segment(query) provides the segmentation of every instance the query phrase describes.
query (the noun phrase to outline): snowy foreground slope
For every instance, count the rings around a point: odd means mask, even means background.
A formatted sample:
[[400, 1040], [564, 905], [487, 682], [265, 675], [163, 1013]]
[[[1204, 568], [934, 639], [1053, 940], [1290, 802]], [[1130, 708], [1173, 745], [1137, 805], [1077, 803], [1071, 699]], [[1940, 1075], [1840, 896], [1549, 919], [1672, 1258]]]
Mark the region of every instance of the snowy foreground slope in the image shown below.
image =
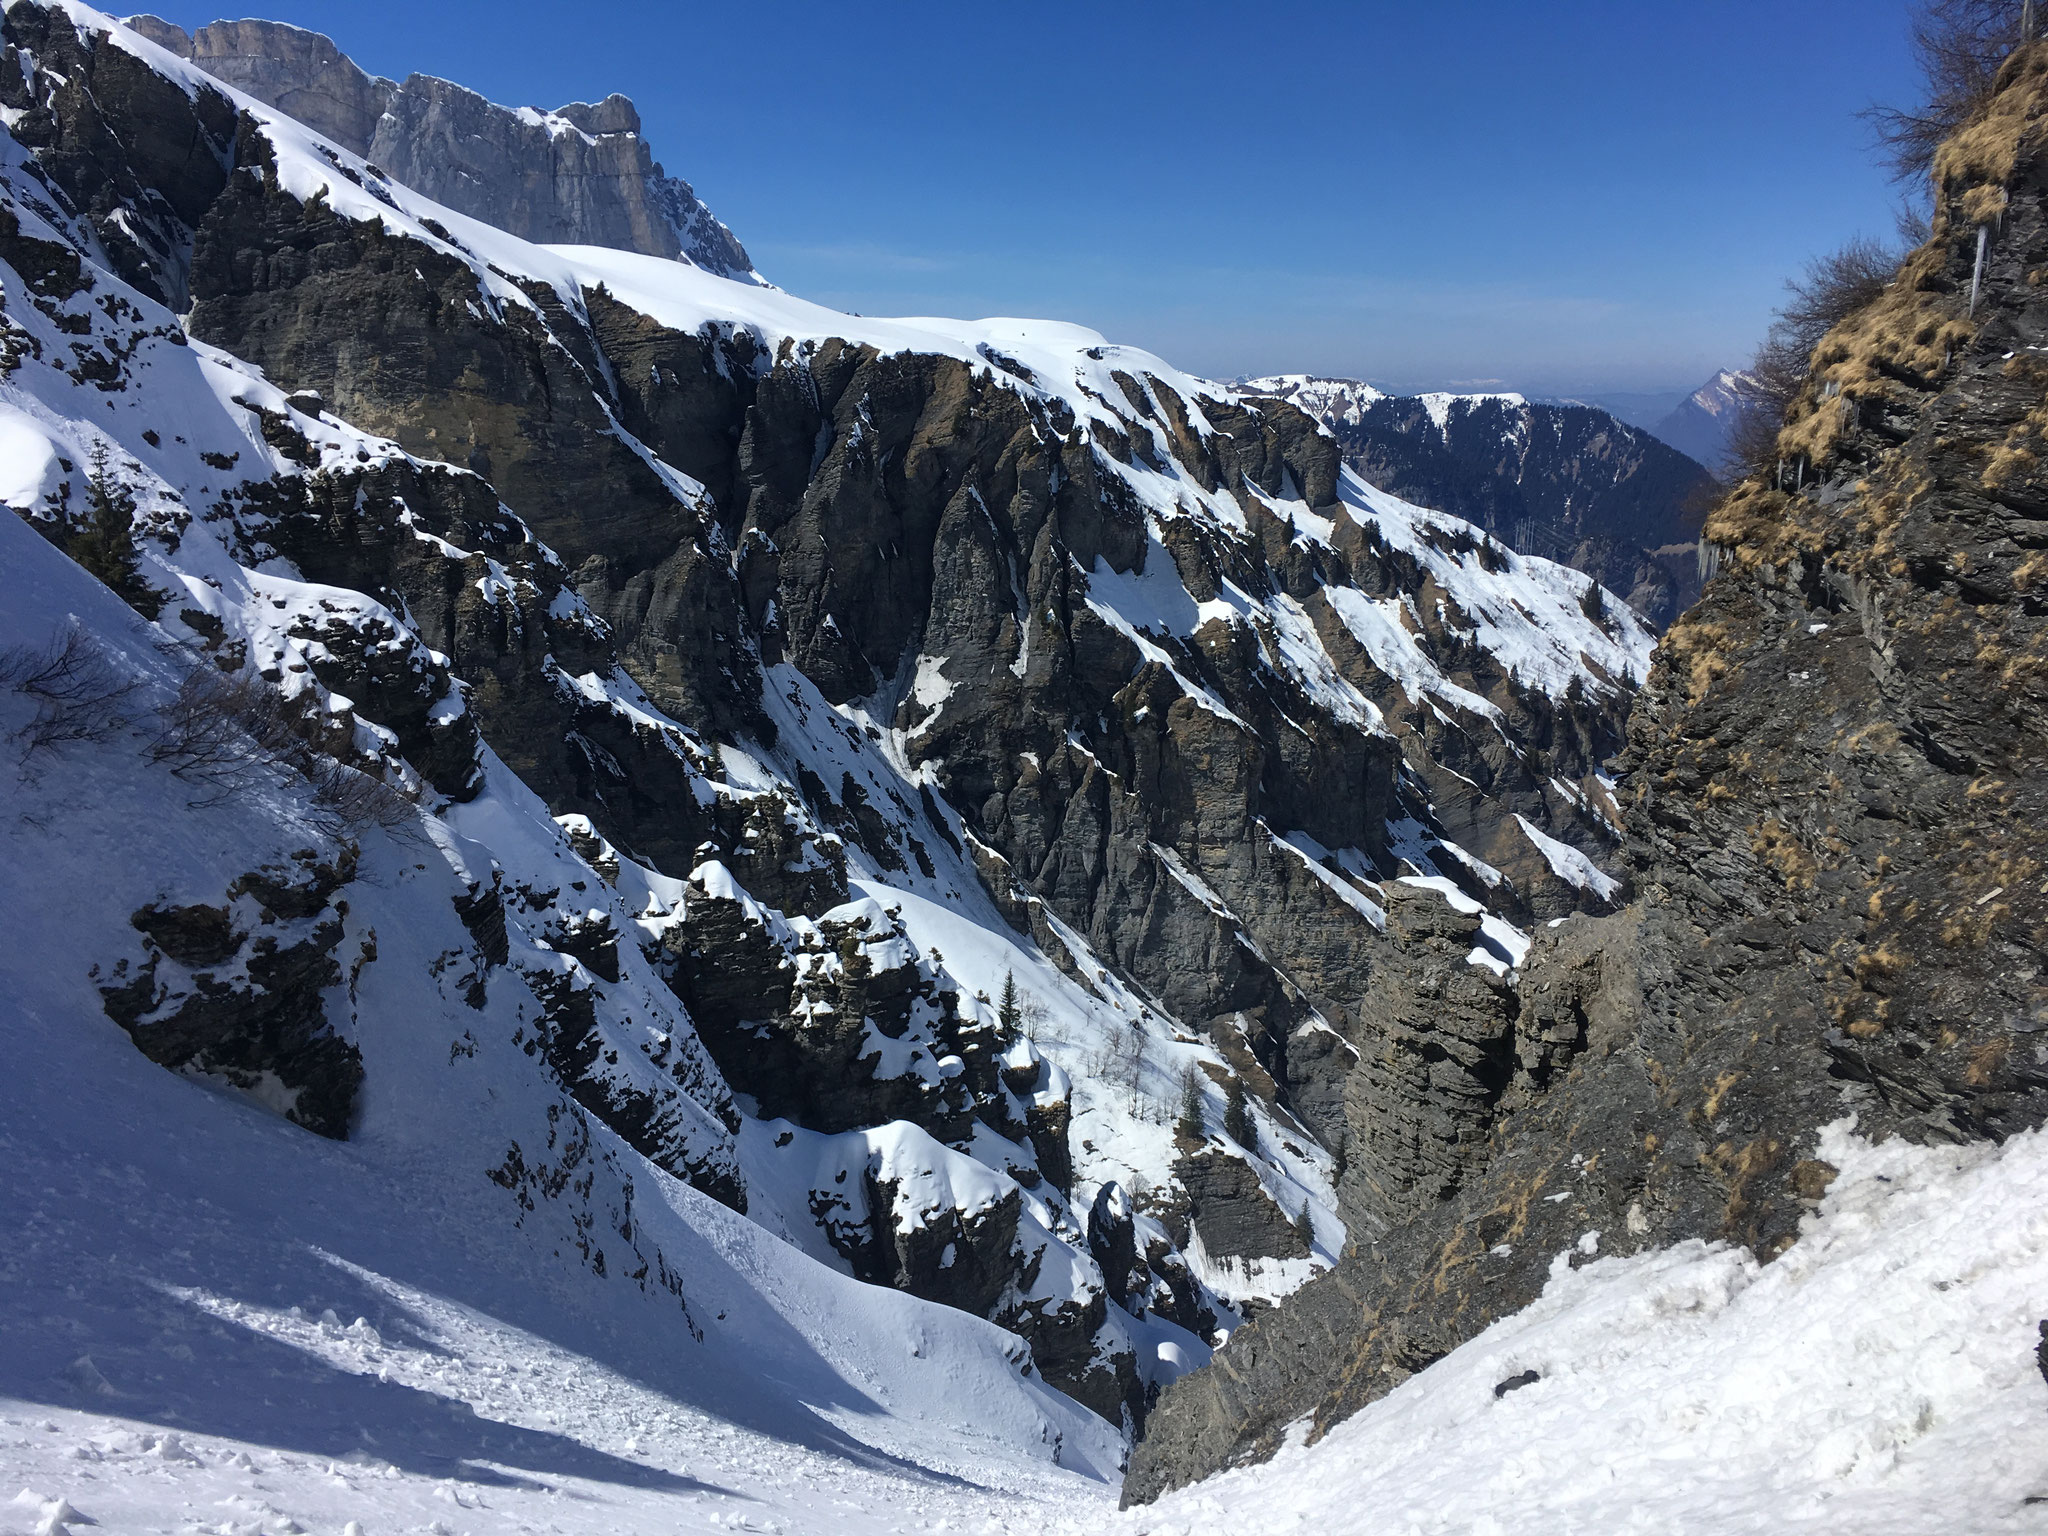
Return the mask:
[[[589, 1504], [590, 1529], [616, 1529], [617, 1500], [640, 1504], [653, 1529], [765, 1513], [830, 1530], [841, 1498], [867, 1507], [1073, 1485], [1105, 1498], [1122, 1449], [1115, 1429], [1021, 1371], [1018, 1341], [982, 1320], [842, 1276], [646, 1163], [572, 1103], [510, 1039], [531, 1000], [501, 980], [478, 1009], [436, 959], [465, 945], [448, 899], [474, 843], [443, 820], [363, 838], [344, 942], [375, 949], [350, 986], [367, 1073], [361, 1120], [346, 1144], [318, 1138], [239, 1098], [155, 1067], [100, 1013], [92, 970], [104, 957], [104, 919], [329, 842], [286, 776], [232, 805], [195, 806], [147, 755], [147, 716], [177, 675], [147, 626], [15, 519], [0, 520], [1, 648], [40, 643], [51, 624], [74, 619], [99, 639], [104, 665], [135, 685], [119, 704], [132, 723], [42, 754], [10, 789], [0, 833], [0, 911], [8, 928], [0, 1191], [0, 1392], [11, 1404], [0, 1469], [19, 1483], [51, 1469], [13, 1430], [22, 1411], [105, 1414], [151, 1436], [150, 1459], [95, 1461], [72, 1446], [58, 1492], [111, 1528], [232, 1529], [412, 1525], [511, 1497]], [[464, 812], [491, 823], [501, 856], [547, 858], [558, 834], [543, 810], [493, 761], [490, 789]], [[511, 1191], [484, 1175], [513, 1142], [560, 1190], [519, 1219]], [[178, 1491], [230, 1444], [250, 1450], [280, 1481]], [[122, 1464], [145, 1472], [125, 1513], [93, 1497]], [[0, 1505], [0, 1530], [37, 1528], [43, 1509]], [[12, 691], [0, 699], [11, 738], [28, 703]], [[584, 1238], [610, 1252], [610, 1271], [576, 1257]]]
[[[1325, 1438], [1119, 1516], [1105, 1486], [1016, 1454], [1017, 1420], [1061, 1424], [1058, 1396], [1019, 1389], [985, 1325], [840, 1281], [685, 1190], [648, 1222], [692, 1275], [686, 1294], [705, 1341], [646, 1329], [647, 1299], [544, 1271], [439, 1170], [446, 1122], [393, 1124], [359, 1145], [328, 1145], [154, 1070], [108, 1028], [40, 1030], [0, 1084], [7, 1168], [0, 1352], [0, 1531], [58, 1531], [75, 1515], [114, 1531], [805, 1532], [1462, 1533], [1853, 1531], [1881, 1536], [2039, 1529], [2029, 1498], [2048, 1494], [2048, 1390], [2026, 1345], [2048, 1283], [2048, 1140], [2029, 1132], [1998, 1148], [1869, 1147], [1836, 1127], [1822, 1149], [1843, 1170], [1796, 1246], [1767, 1268], [1741, 1250], [1693, 1244], [1619, 1260], [1597, 1258], [1598, 1233], [1558, 1260], [1546, 1293]], [[83, 889], [16, 931], [61, 955]], [[123, 1111], [37, 1091], [49, 1073], [105, 1085]], [[917, 1341], [917, 1358], [862, 1347], [870, 1329]], [[31, 1010], [75, 1007], [55, 982], [22, 999]]]
[[1862, 1143], [1846, 1120], [1822, 1133], [1821, 1151], [1843, 1171], [1794, 1246], [1767, 1267], [1744, 1249], [1693, 1242], [1621, 1259], [1598, 1259], [1598, 1231], [1558, 1258], [1544, 1295], [1305, 1448], [1306, 1424], [1267, 1465], [1222, 1474], [1134, 1513], [1130, 1529], [1155, 1533], [1339, 1531], [1400, 1533], [1855, 1532], [1871, 1536], [2038, 1531], [2048, 1496], [2048, 1384], [2031, 1344], [2048, 1301], [2048, 1135], [2029, 1131], [2002, 1145], [1958, 1148]]

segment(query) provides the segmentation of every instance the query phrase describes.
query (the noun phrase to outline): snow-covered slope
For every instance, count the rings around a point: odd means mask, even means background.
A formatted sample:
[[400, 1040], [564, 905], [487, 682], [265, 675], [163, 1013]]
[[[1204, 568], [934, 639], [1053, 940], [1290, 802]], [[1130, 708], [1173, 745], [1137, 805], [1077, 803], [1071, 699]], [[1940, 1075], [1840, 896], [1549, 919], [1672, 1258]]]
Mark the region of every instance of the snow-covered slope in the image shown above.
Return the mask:
[[[23, 1492], [0, 1523], [235, 1529], [1115, 1529], [1108, 1490], [1151, 1389], [1202, 1363], [1245, 1305], [1282, 1299], [1335, 1260], [1354, 1209], [1333, 1186], [1340, 1148], [1358, 1165], [1409, 1134], [1477, 1145], [1490, 1100], [1452, 1092], [1462, 1061], [1559, 1072], [1588, 1033], [1563, 1005], [1530, 1033], [1511, 978], [1587, 925], [1533, 931], [1550, 912], [1611, 907], [1612, 787], [1596, 772], [1651, 650], [1645, 628], [1588, 577], [1361, 483], [1300, 414], [1051, 321], [870, 320], [617, 250], [532, 245], [442, 207], [81, 6], [10, 55], [0, 282], [0, 534], [0, 932], [0, 1147], [0, 1467]], [[1987, 1521], [2020, 1484], [1998, 1463], [1824, 1440], [1874, 1397], [1884, 1438], [2013, 1419], [2012, 1333], [2042, 1249], [2034, 1142], [1989, 1157], [1852, 1148], [1818, 1227], [1771, 1268], [1698, 1246], [1558, 1272], [1552, 1294], [1321, 1446], [1294, 1486], [1251, 1479], [1170, 1507], [1183, 1527], [1349, 1516], [1402, 1498], [1374, 1469], [1453, 1501], [1522, 1478], [1555, 1529], [1580, 1491], [1539, 1448], [1621, 1442], [1613, 1498], [1671, 1499], [1664, 1457], [1692, 1455], [1740, 1509], [1761, 1464], [1751, 1441], [1694, 1432], [1713, 1407], [1785, 1451], [1763, 1474], [1802, 1499], [1869, 1482], [1919, 1512], [1964, 1468]], [[134, 498], [151, 626], [60, 554], [114, 487]], [[1395, 1121], [1346, 1072], [1408, 1054], [1468, 1119]], [[345, 352], [392, 314], [428, 317], [392, 358], [310, 389], [291, 341]], [[244, 279], [340, 270], [367, 250], [356, 306], [248, 305]], [[199, 192], [148, 158], [175, 135], [98, 131], [126, 110], [196, 129]], [[1788, 1322], [1841, 1314], [1845, 1293], [1896, 1328], [1867, 1349]], [[278, 377], [186, 334], [195, 314], [267, 348]], [[533, 372], [491, 374], [506, 336], [532, 341]], [[1828, 1383], [1805, 1405], [1782, 1390], [1789, 1359]], [[1717, 1398], [1681, 1374], [1735, 1361]], [[1889, 1361], [1874, 1390], [1838, 1362]], [[1441, 437], [1471, 413], [1421, 407]], [[11, 40], [47, 14], [15, 0]], [[1984, 1367], [1936, 1381], [1943, 1352]]]
[[1751, 408], [1757, 381], [1747, 372], [1723, 369], [1664, 416], [1654, 428], [1656, 435], [1718, 473], [1726, 467], [1733, 434], [1745, 411]]
[[1743, 1248], [1692, 1242], [1623, 1259], [1600, 1258], [1603, 1234], [1593, 1230], [1556, 1261], [1541, 1300], [1485, 1332], [1310, 1445], [1306, 1421], [1267, 1465], [1219, 1475], [1133, 1514], [1130, 1529], [1148, 1531], [1528, 1532], [1863, 1532], [1881, 1536], [2034, 1530], [2048, 1484], [2048, 1367], [2035, 1358], [2048, 1269], [2048, 1137], [2032, 1131], [1996, 1148], [1862, 1143], [1844, 1121], [1822, 1136], [1822, 1153], [1842, 1171], [1794, 1247], [1765, 1267]]
[[[6, 1123], [9, 1311], [0, 1383], [0, 1463], [16, 1496], [0, 1518], [25, 1531], [67, 1508], [107, 1529], [376, 1530], [877, 1532], [913, 1528], [1022, 1532], [1494, 1531], [1699, 1531], [1730, 1533], [2028, 1531], [2048, 1483], [2048, 1393], [2032, 1349], [2048, 1265], [2048, 1152], [2037, 1132], [1997, 1148], [1870, 1147], [1838, 1129], [1825, 1148], [1843, 1171], [1797, 1245], [1767, 1268], [1739, 1249], [1695, 1244], [1626, 1259], [1599, 1259], [1599, 1233], [1559, 1259], [1546, 1294], [1310, 1446], [1302, 1429], [1276, 1458], [1119, 1516], [1105, 1488], [1018, 1454], [1006, 1414], [1024, 1413], [1028, 1440], [1058, 1426], [1058, 1399], [1019, 1399], [967, 1319], [845, 1287], [703, 1202], [656, 1212], [671, 1242], [683, 1217], [711, 1227], [674, 1251], [691, 1266], [706, 1342], [669, 1344], [602, 1282], [525, 1293], [499, 1233], [433, 1188], [431, 1164], [320, 1144], [155, 1072], [118, 1041], [49, 1031], [30, 1071], [90, 1071], [140, 1109], [127, 1124], [85, 1112], [54, 1117], [9, 1074]], [[855, 1322], [844, 1308], [888, 1303], [834, 1338], [836, 1372], [804, 1334]], [[445, 1237], [424, 1245], [395, 1219], [428, 1210]], [[910, 1340], [917, 1356], [877, 1359], [876, 1329]], [[314, 1200], [279, 1199], [282, 1171]]]
[[[503, 782], [476, 799], [462, 775], [441, 785], [466, 801], [443, 811], [472, 840], [453, 899], [504, 890], [514, 970], [543, 977], [549, 1011], [564, 997], [595, 999], [592, 1055], [570, 1087], [602, 1094], [661, 1166], [741, 1203], [757, 1224], [846, 1274], [859, 1266], [823, 1232], [874, 1224], [908, 1239], [938, 1216], [967, 1232], [992, 1214], [1016, 1224], [1013, 1267], [1023, 1276], [1004, 1313], [1070, 1305], [1101, 1310], [1103, 1284], [1084, 1219], [1041, 1171], [1033, 1145], [974, 1126], [957, 1148], [904, 1120], [838, 1136], [766, 1116], [744, 1119], [651, 956], [699, 903], [746, 902], [803, 967], [836, 972], [838, 928], [866, 926], [865, 964], [886, 971], [907, 955], [935, 989], [993, 1022], [992, 998], [1014, 982], [1041, 1041], [1008, 1047], [1002, 1075], [1059, 1112], [1078, 1147], [1080, 1186], [1162, 1184], [1176, 1154], [1166, 1116], [1184, 1066], [1224, 1064], [1104, 973], [1087, 987], [1055, 967], [998, 915], [960, 848], [932, 836], [922, 873], [851, 848], [851, 902], [808, 919], [759, 908], [715, 861], [668, 877], [619, 854], [578, 817], [567, 828], [607, 869], [594, 878], [552, 829], [543, 837], [506, 812], [499, 792], [524, 794], [497, 763], [484, 776]], [[540, 598], [556, 642], [603, 648], [605, 628], [560, 582], [560, 565], [499, 507], [502, 528], [464, 534], [423, 503], [415, 476], [452, 480], [457, 497], [490, 496], [475, 476], [424, 463], [274, 385], [229, 355], [186, 339], [171, 313], [92, 264], [96, 235], [49, 202], [10, 144], [16, 250], [88, 252], [79, 276], [38, 289], [9, 270], [10, 322], [20, 358], [0, 387], [6, 499], [21, 513], [70, 513], [88, 501], [87, 469], [98, 451], [137, 504], [145, 581], [167, 594], [164, 642], [256, 669], [374, 758], [411, 794], [428, 789], [368, 700], [347, 697], [317, 679], [363, 641], [407, 657], [425, 692], [421, 741], [473, 738], [463, 683], [414, 633], [403, 604], [304, 579], [267, 541], [276, 525], [250, 501], [276, 485], [398, 474], [415, 504], [396, 503], [403, 537], [471, 582], [486, 609], [515, 614], [549, 580]], [[768, 697], [781, 723], [778, 747], [708, 744], [667, 718], [615, 667], [574, 674], [548, 658], [557, 686], [586, 707], [669, 742], [695, 795], [715, 805], [777, 797], [804, 771], [867, 784], [877, 803], [917, 803], [918, 783], [883, 737], [854, 736], [802, 675], [786, 668]], [[1281, 1152], [1286, 1136], [1262, 1105], [1252, 1111], [1273, 1151], [1259, 1173], [1287, 1212], [1315, 1205], [1319, 1256], [1275, 1271], [1192, 1279], [1187, 1301], [1229, 1328], [1231, 1296], [1270, 1298], [1332, 1258], [1341, 1236], [1321, 1149]], [[829, 328], [832, 312], [666, 262], [593, 251], [591, 260], [635, 262], [668, 306], [695, 305], [731, 326]], [[491, 299], [531, 308], [532, 298], [501, 275], [514, 260], [578, 297], [581, 268], [424, 202], [423, 216], [459, 229]], [[1162, 1379], [1207, 1357], [1204, 1340], [1143, 1310], [1145, 1292], [1092, 1325], [1104, 1352], [1133, 1353], [1146, 1380]], [[961, 1064], [924, 1018], [900, 1042], [875, 1036], [885, 1064], [942, 1098]], [[295, 123], [272, 121], [286, 182], [345, 204], [359, 192]], [[977, 328], [906, 321], [902, 344], [979, 359]], [[1138, 1036], [1133, 1068], [1107, 1083], [1096, 1069], [1115, 1037]], [[845, 1216], [819, 1227], [817, 1197], [853, 1175]], [[283, 1108], [308, 1089], [227, 1074]], [[1100, 340], [1050, 327], [1049, 355]], [[793, 803], [811, 845], [840, 843]], [[875, 1182], [897, 1187], [889, 1210], [862, 1199]], [[119, 361], [109, 374], [69, 365], [86, 356]], [[662, 465], [680, 498], [703, 493]], [[366, 1050], [365, 1082], [391, 1069]], [[363, 211], [384, 218], [394, 210], [365, 196]], [[152, 45], [115, 33], [144, 57]], [[490, 968], [470, 957], [470, 983]]]
[[[10, 762], [0, 899], [9, 934], [4, 1010], [5, 1304], [0, 1309], [1, 1466], [15, 1485], [48, 1479], [44, 1418], [123, 1421], [104, 1451], [67, 1443], [58, 1493], [116, 1529], [132, 1518], [261, 1521], [390, 1528], [392, 1493], [429, 1514], [563, 1493], [610, 1529], [616, 1500], [658, 1497], [702, 1522], [767, 1512], [830, 1529], [834, 1501], [956, 1500], [973, 1486], [1040, 1489], [1115, 1475], [1117, 1431], [1021, 1371], [1018, 1340], [977, 1318], [845, 1278], [649, 1164], [570, 1098], [519, 1040], [537, 1005], [515, 968], [493, 969], [480, 1002], [468, 996], [475, 945], [451, 905], [479, 860], [600, 882], [530, 795], [489, 757], [483, 794], [455, 811], [354, 838], [359, 858], [336, 906], [352, 1040], [365, 1065], [361, 1112], [346, 1143], [318, 1138], [210, 1083], [153, 1066], [103, 1013], [98, 990], [125, 961], [109, 915], [212, 899], [236, 875], [338, 850], [306, 788], [281, 770], [227, 804], [196, 795], [149, 751], [187, 660], [62, 556], [13, 518], [0, 520], [0, 650], [37, 649], [75, 623], [126, 691], [92, 723], [94, 735]], [[18, 753], [36, 698], [0, 692], [0, 724]], [[35, 1524], [39, 1508], [10, 1505], [0, 1523]], [[224, 1445], [255, 1452], [262, 1468], [226, 1463]]]
[[1323, 422], [1341, 441], [1348, 464], [1373, 485], [1477, 523], [1517, 549], [1552, 556], [1596, 576], [1660, 628], [1676, 616], [1697, 588], [1687, 573], [1699, 517], [1713, 483], [1684, 443], [1628, 424], [1605, 410], [1583, 402], [1533, 401], [1513, 393], [1391, 395], [1355, 380], [1286, 374], [1246, 381], [1239, 388], [1291, 401]]

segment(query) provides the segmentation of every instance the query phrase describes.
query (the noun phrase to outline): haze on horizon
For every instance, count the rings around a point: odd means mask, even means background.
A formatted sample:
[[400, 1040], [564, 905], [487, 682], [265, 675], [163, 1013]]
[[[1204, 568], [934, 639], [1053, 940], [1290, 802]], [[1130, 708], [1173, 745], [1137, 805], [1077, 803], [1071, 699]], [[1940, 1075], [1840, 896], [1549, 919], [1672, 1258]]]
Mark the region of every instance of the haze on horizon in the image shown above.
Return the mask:
[[[632, 95], [657, 155], [731, 226], [769, 279], [810, 299], [867, 314], [1048, 315], [1080, 322], [1214, 377], [1305, 371], [1364, 377], [1394, 388], [1492, 388], [1596, 396], [1684, 390], [1749, 357], [1791, 273], [1854, 234], [1890, 235], [1897, 196], [1870, 155], [1858, 108], [1913, 91], [1903, 0], [1656, 7], [1596, 0], [1557, 9], [1482, 0], [1456, 7], [1274, 3], [1254, 13], [1218, 4], [1123, 3], [1112, 13], [1059, 0], [1024, 11], [956, 9], [919, 0], [861, 11], [805, 0], [769, 7], [683, 7], [627, 0], [580, 12], [535, 0], [448, 0], [431, 8], [392, 0], [269, 0], [260, 13], [326, 33], [371, 72], [441, 74], [513, 106]], [[153, 9], [189, 29], [216, 19], [217, 5], [166, 0]]]

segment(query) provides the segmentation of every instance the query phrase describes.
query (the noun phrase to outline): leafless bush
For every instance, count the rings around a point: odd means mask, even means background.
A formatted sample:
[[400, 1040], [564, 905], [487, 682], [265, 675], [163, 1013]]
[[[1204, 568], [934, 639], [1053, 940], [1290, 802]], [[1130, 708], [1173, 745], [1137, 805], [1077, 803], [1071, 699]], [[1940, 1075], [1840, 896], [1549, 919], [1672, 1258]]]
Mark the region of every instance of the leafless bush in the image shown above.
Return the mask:
[[206, 787], [208, 793], [194, 804], [213, 803], [249, 786], [269, 767], [307, 774], [313, 766], [314, 754], [282, 694], [251, 674], [224, 675], [196, 668], [182, 680], [170, 703], [159, 713], [157, 734], [148, 751], [149, 759], [189, 783]]
[[1872, 130], [1880, 158], [1899, 183], [1919, 184], [1930, 174], [1936, 149], [1968, 119], [1989, 93], [2003, 60], [2030, 26], [2039, 34], [2042, 6], [2024, 0], [1925, 0], [1914, 10], [1910, 45], [1923, 80], [1922, 101], [1906, 108], [1876, 104], [1861, 114]]
[[316, 823], [331, 836], [356, 835], [374, 828], [390, 832], [403, 832], [417, 824], [416, 807], [412, 800], [381, 778], [330, 758], [321, 758], [308, 776], [314, 791]]
[[[402, 831], [417, 821], [414, 800], [381, 778], [336, 759], [318, 745], [319, 724], [259, 677], [251, 674], [224, 675], [201, 666], [187, 673], [168, 703], [156, 712], [154, 733], [144, 751], [147, 758], [200, 791], [191, 806], [219, 804], [280, 771], [311, 787], [315, 824], [334, 837], [372, 830]], [[17, 646], [0, 652], [0, 688], [34, 700], [34, 716], [13, 732], [24, 770], [39, 756], [69, 742], [111, 743], [136, 726], [136, 716], [126, 707], [139, 682], [121, 672], [89, 633], [73, 619], [44, 646]]]
[[1141, 1087], [1147, 1057], [1145, 1036], [1137, 1022], [1127, 1026], [1113, 1025], [1084, 1063], [1084, 1069], [1091, 1079], [1103, 1085], [1121, 1090], [1131, 1114], [1142, 1117], [1145, 1109]]
[[1035, 994], [1027, 993], [1022, 998], [1019, 1005], [1019, 1026], [1022, 1038], [1035, 1045], [1047, 1032], [1052, 1022], [1052, 1014], [1045, 1002]]
[[105, 742], [115, 739], [134, 723], [123, 706], [138, 686], [136, 680], [123, 675], [74, 618], [43, 647], [17, 646], [0, 653], [0, 687], [25, 695], [36, 703], [33, 717], [13, 734], [20, 747], [19, 763], [25, 768], [38, 756], [68, 742]]
[[252, 674], [222, 675], [197, 668], [185, 677], [169, 705], [159, 715], [157, 735], [149, 750], [150, 759], [204, 791], [192, 805], [216, 804], [253, 786], [267, 772], [281, 770], [301, 778], [313, 788], [316, 825], [333, 837], [356, 834], [374, 827], [395, 832], [413, 823], [414, 802], [382, 779], [341, 762], [320, 750], [313, 740], [317, 727], [275, 688]]
[[1738, 474], [1770, 479], [1776, 474], [1777, 436], [1787, 408], [1806, 379], [1813, 350], [1832, 327], [1877, 298], [1896, 274], [1902, 254], [1872, 238], [1859, 236], [1829, 255], [1811, 260], [1803, 276], [1787, 281], [1788, 301], [1778, 312], [1749, 370], [1754, 381], [1730, 438], [1730, 456]]

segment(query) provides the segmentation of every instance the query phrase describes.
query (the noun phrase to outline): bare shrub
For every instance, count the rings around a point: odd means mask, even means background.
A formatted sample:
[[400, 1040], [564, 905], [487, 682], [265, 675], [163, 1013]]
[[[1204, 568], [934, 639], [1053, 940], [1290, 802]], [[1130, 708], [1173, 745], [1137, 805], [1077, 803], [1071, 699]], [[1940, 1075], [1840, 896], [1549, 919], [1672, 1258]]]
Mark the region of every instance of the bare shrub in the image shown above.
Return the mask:
[[1813, 259], [1802, 276], [1787, 281], [1788, 301], [1779, 309], [1750, 369], [1753, 383], [1730, 439], [1730, 455], [1737, 479], [1746, 476], [1774, 480], [1778, 473], [1777, 437], [1787, 409], [1807, 377], [1812, 351], [1833, 327], [1880, 296], [1899, 268], [1901, 253], [1870, 237], [1860, 235], [1829, 255]]
[[2041, 7], [2026, 0], [1924, 0], [1914, 11], [1910, 47], [1923, 79], [1922, 100], [1909, 108], [1875, 104], [1860, 114], [1871, 127], [1880, 158], [1897, 181], [1918, 186], [1927, 180], [1939, 145], [1963, 125], [1990, 92], [2002, 61], [2023, 38], [2027, 26], [2040, 33]]
[[1034, 1045], [1046, 1034], [1053, 1021], [1051, 1011], [1043, 1000], [1035, 994], [1025, 993], [1019, 1002], [1019, 1027], [1023, 1038]]
[[374, 828], [389, 832], [403, 832], [417, 825], [417, 808], [411, 799], [381, 778], [330, 758], [322, 757], [308, 776], [314, 790], [316, 824], [332, 836], [357, 835]]
[[22, 694], [36, 702], [34, 716], [13, 734], [20, 747], [19, 763], [25, 768], [40, 755], [68, 742], [107, 742], [123, 734], [134, 722], [124, 706], [137, 687], [136, 680], [121, 673], [82, 626], [73, 618], [43, 647], [17, 646], [0, 653], [0, 687]]
[[193, 804], [213, 803], [251, 785], [266, 768], [283, 768], [303, 774], [311, 769], [314, 754], [287, 702], [277, 690], [251, 674], [227, 675], [196, 669], [185, 676], [169, 704], [159, 713], [157, 735], [148, 750], [148, 758], [189, 783], [205, 786], [209, 793]]
[[304, 780], [313, 790], [315, 824], [332, 836], [354, 835], [373, 828], [397, 832], [415, 820], [414, 802], [381, 778], [337, 760], [314, 745], [318, 725], [258, 676], [242, 673], [227, 676], [197, 668], [183, 679], [172, 700], [159, 714], [157, 735], [149, 750], [150, 759], [204, 791], [192, 805], [214, 805], [252, 787], [268, 772], [281, 770]]

